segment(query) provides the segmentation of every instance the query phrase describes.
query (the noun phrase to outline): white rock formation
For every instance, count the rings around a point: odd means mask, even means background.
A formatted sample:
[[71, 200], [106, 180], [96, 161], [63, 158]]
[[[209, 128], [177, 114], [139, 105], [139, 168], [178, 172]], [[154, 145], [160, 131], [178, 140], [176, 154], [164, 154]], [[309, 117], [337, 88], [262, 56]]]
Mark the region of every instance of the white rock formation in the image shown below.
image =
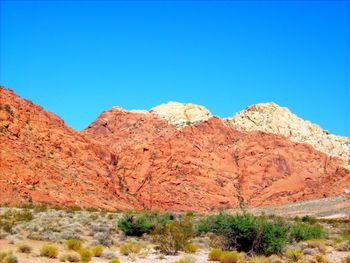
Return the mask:
[[157, 106], [151, 109], [150, 113], [157, 115], [158, 117], [167, 121], [173, 125], [178, 129], [181, 129], [187, 126], [193, 125], [207, 120], [213, 116], [205, 107], [199, 105], [191, 104], [190, 103], [186, 104], [175, 102], [168, 102], [168, 103]]
[[225, 119], [228, 124], [241, 131], [256, 131], [256, 130], [278, 134], [285, 136], [296, 142], [311, 144], [315, 149], [333, 156], [337, 156], [347, 161], [350, 159], [350, 138], [332, 135], [329, 134], [319, 126], [308, 121], [302, 119], [290, 112], [288, 108], [281, 107], [274, 103], [264, 103], [251, 106], [231, 117]]

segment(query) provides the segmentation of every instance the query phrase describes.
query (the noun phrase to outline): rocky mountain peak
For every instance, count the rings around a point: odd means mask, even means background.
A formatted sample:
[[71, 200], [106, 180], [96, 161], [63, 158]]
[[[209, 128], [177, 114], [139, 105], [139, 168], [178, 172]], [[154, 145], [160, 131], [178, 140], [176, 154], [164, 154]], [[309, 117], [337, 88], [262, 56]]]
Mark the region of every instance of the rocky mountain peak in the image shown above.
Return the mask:
[[165, 120], [176, 127], [177, 129], [181, 129], [187, 126], [190, 126], [207, 120], [213, 116], [209, 111], [209, 110], [202, 106], [194, 104], [189, 103], [169, 102], [168, 103], [157, 106], [151, 109], [150, 113], [157, 115], [160, 118]]
[[331, 135], [327, 131], [322, 129], [319, 125], [314, 124], [309, 121], [303, 120], [291, 112], [288, 108], [280, 106], [274, 103], [262, 103], [250, 106], [230, 118], [226, 118], [226, 122], [237, 130], [250, 132], [251, 131], [262, 131], [282, 135], [287, 137], [294, 142], [305, 143], [312, 145], [315, 149], [333, 156], [337, 156], [347, 161], [350, 157], [350, 138], [343, 137], [339, 136]]

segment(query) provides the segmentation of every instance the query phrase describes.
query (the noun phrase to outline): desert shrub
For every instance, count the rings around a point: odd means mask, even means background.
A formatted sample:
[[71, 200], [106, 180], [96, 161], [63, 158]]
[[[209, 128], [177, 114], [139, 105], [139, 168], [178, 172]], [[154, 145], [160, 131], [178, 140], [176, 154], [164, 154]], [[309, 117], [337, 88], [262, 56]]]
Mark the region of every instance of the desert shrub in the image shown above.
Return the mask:
[[118, 258], [114, 258], [110, 260], [109, 263], [120, 263], [120, 260]]
[[[255, 256], [251, 258], [245, 263], [271, 263], [270, 259], [269, 259], [264, 256]], [[282, 262], [281, 259], [279, 262], [283, 263]], [[275, 260], [274, 262], [276, 262]]]
[[343, 259], [342, 263], [350, 263], [350, 254], [348, 255]]
[[2, 263], [3, 259], [6, 257], [8, 252], [4, 251], [0, 251], [0, 263]]
[[225, 248], [226, 240], [224, 236], [220, 236], [213, 234], [214, 235], [210, 235], [209, 247], [214, 248], [226, 249]]
[[196, 261], [196, 260], [193, 256], [187, 255], [184, 256], [179, 259], [180, 260], [175, 261], [175, 263], [195, 263]]
[[128, 236], [141, 236], [145, 233], [150, 233], [152, 229], [152, 226], [148, 218], [144, 215], [135, 216], [131, 215], [125, 215], [123, 218], [118, 221], [118, 228]]
[[237, 251], [223, 251], [220, 258], [220, 262], [223, 263], [237, 263], [239, 259], [239, 255]]
[[192, 243], [189, 243], [184, 246], [184, 251], [187, 253], [196, 253], [197, 250], [197, 246], [196, 245]]
[[327, 249], [326, 248], [326, 247], [323, 240], [308, 240], [307, 243], [308, 247], [312, 248], [316, 248], [318, 249], [320, 253], [325, 254]]
[[71, 250], [78, 251], [82, 246], [82, 244], [80, 240], [76, 239], [69, 239], [64, 241], [66, 248], [66, 249]]
[[215, 248], [211, 250], [208, 255], [208, 260], [213, 261], [220, 261], [221, 256], [223, 252], [221, 249], [220, 249]]
[[18, 243], [16, 244], [18, 252], [25, 253], [30, 253], [32, 251], [32, 247], [27, 244], [23, 243]]
[[94, 239], [98, 241], [99, 243], [100, 244], [108, 247], [112, 245], [111, 232], [110, 227], [106, 224], [92, 224], [91, 227], [90, 234], [94, 236]]
[[139, 258], [147, 258], [149, 254], [149, 249], [143, 248], [145, 249], [141, 249], [141, 250], [138, 254]]
[[3, 260], [3, 263], [18, 263], [18, 260], [16, 256], [12, 254], [8, 254]]
[[303, 252], [301, 250], [297, 249], [290, 249], [292, 250], [288, 250], [286, 253], [287, 258], [293, 261], [294, 262], [298, 262], [301, 258], [302, 260], [303, 254]]
[[317, 221], [318, 220], [314, 217], [307, 215], [306, 215], [302, 217], [301, 220], [302, 222], [311, 224], [315, 224]]
[[112, 259], [117, 257], [117, 254], [115, 252], [107, 250], [104, 250], [102, 253], [101, 257], [107, 259]]
[[192, 211], [187, 211], [185, 214], [185, 216], [190, 217], [194, 217], [195, 215], [196, 214]]
[[29, 221], [33, 219], [33, 215], [31, 211], [27, 209], [23, 209], [23, 210], [16, 211], [13, 213], [15, 221], [25, 221], [25, 222]]
[[12, 251], [0, 251], [0, 263], [16, 263], [18, 262], [17, 258], [13, 253]]
[[335, 243], [338, 243], [336, 244], [346, 241], [350, 241], [350, 235], [349, 233], [345, 233], [339, 236], [334, 238]]
[[131, 253], [135, 253], [136, 254], [140, 252], [141, 248], [142, 247], [138, 244], [130, 242], [129, 242], [122, 244], [119, 249], [121, 254], [127, 256], [131, 254]]
[[318, 254], [314, 256], [316, 257], [315, 258], [318, 263], [330, 263], [326, 257], [322, 255]]
[[94, 246], [90, 248], [91, 251], [93, 256], [96, 257], [101, 257], [103, 250], [103, 246], [99, 245], [95, 246]]
[[42, 246], [40, 250], [40, 256], [45, 257], [52, 258], [56, 258], [58, 253], [58, 250], [56, 246], [50, 244], [46, 244]]
[[35, 206], [34, 207], [34, 212], [37, 213], [42, 212], [46, 212], [48, 210], [48, 206], [45, 204], [40, 204]]
[[80, 257], [79, 253], [78, 253], [75, 251], [63, 251], [63, 252], [59, 254], [59, 260], [62, 262], [78, 262], [80, 261]]
[[84, 263], [90, 262], [92, 257], [92, 254], [90, 250], [86, 248], [80, 248], [78, 251], [78, 252], [80, 256], [80, 261]]
[[271, 255], [268, 259], [268, 263], [284, 263], [284, 262], [279, 256], [275, 255]]
[[297, 242], [302, 241], [322, 238], [326, 235], [321, 225], [317, 224], [313, 224], [313, 225], [305, 223], [301, 223], [297, 222], [293, 224], [291, 231], [291, 238]]
[[145, 214], [133, 215], [126, 215], [117, 222], [118, 227], [122, 232], [128, 236], [141, 236], [145, 233], [149, 233], [153, 231], [157, 225], [164, 225], [168, 223], [171, 219], [171, 214], [165, 213], [160, 215], [153, 213], [143, 213]]
[[162, 253], [170, 255], [174, 255], [180, 250], [184, 250], [184, 248], [192, 237], [192, 229], [193, 227], [191, 222], [187, 218], [177, 221], [171, 221], [170, 223], [163, 225], [158, 224], [152, 234], [154, 243], [158, 244], [158, 248]]
[[25, 222], [29, 221], [33, 219], [33, 215], [30, 210], [26, 209], [23, 209], [19, 210], [9, 210], [4, 213], [0, 215], [0, 229], [2, 229], [6, 232], [10, 233], [15, 225], [20, 222]]
[[220, 213], [217, 215], [210, 216], [200, 221], [195, 230], [199, 233], [204, 233], [211, 232], [225, 237], [224, 248], [228, 250], [235, 250], [249, 252], [269, 254], [279, 253], [288, 241], [288, 235], [289, 227], [286, 221], [284, 221], [278, 218], [270, 219], [263, 217], [257, 217], [250, 214], [235, 215], [231, 215], [224, 213]]

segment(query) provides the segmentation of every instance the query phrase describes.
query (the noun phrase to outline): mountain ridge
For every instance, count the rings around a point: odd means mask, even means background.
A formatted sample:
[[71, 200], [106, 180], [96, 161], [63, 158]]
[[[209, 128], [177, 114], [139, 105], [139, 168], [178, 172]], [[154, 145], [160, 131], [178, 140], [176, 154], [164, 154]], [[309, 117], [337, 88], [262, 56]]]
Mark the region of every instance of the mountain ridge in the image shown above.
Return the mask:
[[0, 163], [0, 203], [17, 204], [29, 202], [56, 205], [122, 209], [180, 210], [206, 211], [284, 203], [343, 194], [350, 183], [350, 172], [343, 167], [343, 160], [317, 151], [309, 145], [293, 142], [284, 136], [258, 131], [238, 131], [221, 118], [213, 117], [184, 127], [180, 129], [163, 118], [159, 118], [156, 114], [137, 111], [127, 111], [116, 107], [104, 112], [82, 132], [78, 132], [66, 126], [61, 119], [27, 100], [18, 97], [14, 92], [0, 87], [0, 136], [1, 140]]

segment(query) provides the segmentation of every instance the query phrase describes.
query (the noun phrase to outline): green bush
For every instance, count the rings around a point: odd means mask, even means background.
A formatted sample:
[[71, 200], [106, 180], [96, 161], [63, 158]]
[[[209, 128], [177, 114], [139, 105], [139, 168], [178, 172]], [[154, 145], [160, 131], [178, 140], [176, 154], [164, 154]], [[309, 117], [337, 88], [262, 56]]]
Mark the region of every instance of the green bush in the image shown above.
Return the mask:
[[109, 263], [120, 263], [120, 260], [118, 258], [114, 258], [110, 260]]
[[155, 229], [152, 234], [154, 243], [157, 244], [159, 250], [163, 253], [169, 255], [174, 255], [180, 250], [184, 250], [185, 246], [187, 245], [189, 241], [192, 237], [192, 229], [193, 227], [191, 222], [186, 218], [179, 221], [171, 221], [170, 223], [163, 225], [157, 225]]
[[199, 233], [205, 233], [210, 232], [221, 235], [225, 238], [223, 246], [227, 250], [235, 250], [249, 252], [268, 254], [279, 253], [288, 241], [288, 235], [289, 227], [286, 222], [278, 218], [269, 219], [264, 217], [257, 217], [250, 214], [235, 215], [231, 215], [224, 213], [220, 213], [217, 215], [210, 216], [202, 220], [198, 223], [196, 231]]
[[86, 248], [82, 248], [78, 250], [78, 252], [80, 256], [80, 261], [84, 263], [90, 262], [92, 257], [92, 254], [90, 250]]
[[317, 224], [311, 224], [305, 223], [297, 222], [293, 224], [291, 232], [291, 238], [297, 242], [302, 241], [322, 238], [326, 235], [321, 225]]
[[33, 219], [33, 215], [30, 210], [26, 209], [15, 210], [13, 209], [14, 210], [9, 210], [5, 212], [6, 213], [0, 215], [0, 229], [2, 229], [6, 232], [10, 233], [15, 225], [20, 222], [25, 222], [29, 221]]
[[145, 233], [149, 233], [153, 231], [157, 225], [164, 225], [169, 222], [171, 218], [170, 214], [166, 213], [159, 215], [155, 213], [143, 213], [145, 214], [133, 215], [124, 215], [124, 217], [120, 219], [117, 223], [118, 228], [128, 236], [141, 236]]
[[306, 215], [302, 217], [301, 220], [302, 222], [311, 224], [315, 224], [317, 221], [318, 220], [314, 217], [307, 215]]
[[82, 246], [82, 244], [80, 240], [74, 239], [68, 239], [70, 240], [66, 240], [64, 241], [66, 248], [66, 249], [71, 250], [78, 251]]
[[121, 219], [118, 222], [118, 228], [122, 231], [128, 236], [141, 236], [145, 233], [150, 233], [152, 229], [152, 226], [149, 220], [144, 214], [136, 216], [132, 215], [126, 215]]
[[208, 260], [213, 261], [220, 261], [221, 256], [223, 253], [224, 252], [220, 249], [215, 248], [211, 250], [208, 255]]
[[42, 246], [40, 250], [40, 256], [45, 257], [52, 258], [56, 258], [58, 253], [58, 250], [56, 246], [50, 244], [46, 244]]

